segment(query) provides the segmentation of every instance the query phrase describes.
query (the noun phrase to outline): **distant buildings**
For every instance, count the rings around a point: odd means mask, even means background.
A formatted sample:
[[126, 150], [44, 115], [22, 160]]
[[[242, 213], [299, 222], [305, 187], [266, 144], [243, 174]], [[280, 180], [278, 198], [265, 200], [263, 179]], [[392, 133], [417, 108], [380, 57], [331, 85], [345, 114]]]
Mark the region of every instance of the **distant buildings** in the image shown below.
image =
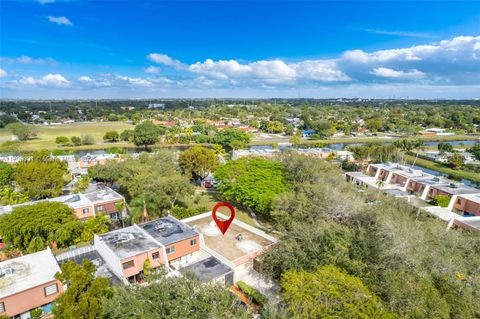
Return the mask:
[[149, 103], [148, 106], [149, 109], [165, 109], [165, 104], [163, 103]]
[[446, 129], [438, 128], [428, 128], [423, 131], [420, 132], [421, 135], [426, 136], [452, 136], [456, 134], [452, 132], [448, 132]]
[[[288, 148], [288, 151], [294, 152], [299, 154], [313, 157], [318, 158], [326, 159], [332, 157], [336, 159], [345, 160], [353, 160], [353, 154], [348, 151], [339, 151], [327, 148]], [[249, 150], [234, 150], [232, 156], [233, 160], [244, 157], [255, 157], [272, 158], [281, 151], [277, 149], [251, 149]]]

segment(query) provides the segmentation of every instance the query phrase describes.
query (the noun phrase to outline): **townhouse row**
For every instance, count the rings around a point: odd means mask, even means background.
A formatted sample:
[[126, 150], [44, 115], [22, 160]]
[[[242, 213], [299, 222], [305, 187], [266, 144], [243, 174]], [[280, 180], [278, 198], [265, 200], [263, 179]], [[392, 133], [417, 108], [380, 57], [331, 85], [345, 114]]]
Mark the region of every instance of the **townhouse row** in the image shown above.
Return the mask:
[[[141, 283], [145, 269], [163, 268], [167, 272], [167, 276], [178, 277], [188, 273], [194, 274], [203, 282], [217, 282], [229, 286], [239, 280], [247, 280], [253, 269], [253, 260], [276, 243], [276, 239], [255, 228], [240, 221], [234, 220], [227, 233], [223, 236], [211, 217], [211, 213], [207, 212], [181, 221], [170, 215], [153, 221], [127, 227], [96, 236], [91, 246], [83, 247], [54, 256], [50, 249], [9, 260], [0, 263], [0, 315], [16, 318], [30, 318], [32, 309], [40, 308], [47, 313], [51, 311], [54, 300], [66, 289], [54, 276], [60, 269], [60, 265], [70, 260], [80, 264], [84, 259], [90, 259], [97, 267], [97, 276], [110, 277], [112, 284]], [[227, 219], [226, 215], [216, 214], [221, 218]]]
[[[395, 163], [388, 163], [384, 164], [370, 164], [367, 169], [367, 175], [360, 172], [347, 172], [345, 175], [347, 180], [356, 184], [376, 189], [381, 188], [385, 193], [399, 197], [405, 197], [409, 198], [416, 197], [424, 201], [428, 202], [440, 195], [446, 196], [450, 199], [448, 206], [444, 208], [433, 208], [429, 207], [425, 208], [428, 211], [444, 215], [438, 216], [449, 222], [452, 218], [456, 219], [456, 223], [463, 227], [480, 231], [480, 217], [480, 189], [449, 180], [441, 177], [426, 173], [423, 171]], [[468, 227], [467, 224], [473, 225], [475, 227]]]

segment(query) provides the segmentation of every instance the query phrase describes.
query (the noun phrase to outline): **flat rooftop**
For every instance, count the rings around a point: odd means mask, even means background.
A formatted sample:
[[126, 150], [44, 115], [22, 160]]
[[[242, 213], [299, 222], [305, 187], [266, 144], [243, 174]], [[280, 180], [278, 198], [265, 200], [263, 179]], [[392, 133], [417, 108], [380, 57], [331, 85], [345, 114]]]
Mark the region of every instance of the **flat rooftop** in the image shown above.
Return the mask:
[[140, 227], [150, 235], [164, 245], [168, 245], [191, 238], [199, 235], [199, 233], [184, 223], [171, 216], [166, 216], [153, 221], [152, 221], [138, 225]]
[[60, 269], [55, 258], [49, 249], [41, 251], [2, 262], [0, 262], [0, 299], [32, 288], [55, 280], [54, 275], [61, 270]]
[[26, 206], [46, 201], [53, 202], [60, 202], [65, 204], [74, 209], [84, 207], [92, 204], [115, 200], [123, 200], [122, 196], [113, 190], [108, 187], [101, 185], [92, 185], [87, 192], [69, 195], [65, 195], [57, 197], [36, 201], [32, 201], [20, 204], [9, 206], [0, 206], [0, 215], [10, 213], [13, 209], [17, 207]]
[[120, 259], [131, 257], [141, 253], [146, 252], [159, 247], [157, 243], [142, 231], [137, 225], [127, 227], [109, 232], [98, 236], [99, 240], [103, 241], [113, 252]]
[[412, 196], [407, 192], [403, 191], [399, 189], [387, 189], [383, 191], [385, 192], [383, 193], [397, 197], [401, 197]]
[[209, 282], [217, 278], [225, 275], [229, 273], [233, 272], [233, 269], [224, 264], [216, 258], [212, 256], [207, 258], [180, 269], [180, 272], [184, 274], [187, 273], [193, 273], [198, 277], [201, 282]]
[[412, 180], [418, 183], [420, 183], [426, 185], [445, 185], [449, 183], [439, 177], [436, 177], [432, 175], [426, 175], [428, 176], [417, 177], [413, 177]]
[[225, 234], [223, 236], [222, 234], [213, 220], [211, 214], [208, 214], [207, 216], [187, 222], [187, 224], [193, 227], [204, 235], [205, 245], [229, 260], [233, 261], [239, 258], [262, 250], [273, 243], [272, 241], [249, 230], [236, 224], [233, 222]]
[[439, 185], [432, 185], [432, 188], [434, 188], [452, 195], [469, 194], [475, 194], [480, 193], [480, 189], [464, 185], [465, 184], [451, 182], [451, 183]]
[[95, 278], [100, 277], [110, 278], [110, 284], [117, 286], [123, 283], [115, 274], [113, 274], [110, 270], [108, 266], [98, 252], [94, 249], [78, 254], [72, 254], [72, 256], [68, 258], [63, 259], [58, 263], [62, 264], [70, 260], [71, 260], [80, 265], [82, 264], [83, 260], [89, 259], [96, 267]]

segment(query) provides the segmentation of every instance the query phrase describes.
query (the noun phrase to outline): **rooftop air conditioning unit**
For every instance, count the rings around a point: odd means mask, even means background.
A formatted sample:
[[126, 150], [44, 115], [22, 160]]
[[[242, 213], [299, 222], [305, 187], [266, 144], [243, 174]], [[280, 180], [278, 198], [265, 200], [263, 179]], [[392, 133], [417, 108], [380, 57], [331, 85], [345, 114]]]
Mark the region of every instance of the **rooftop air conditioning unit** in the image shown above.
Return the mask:
[[12, 276], [10, 275], [13, 275], [14, 271], [12, 267], [8, 266], [9, 267], [0, 268], [0, 278]]

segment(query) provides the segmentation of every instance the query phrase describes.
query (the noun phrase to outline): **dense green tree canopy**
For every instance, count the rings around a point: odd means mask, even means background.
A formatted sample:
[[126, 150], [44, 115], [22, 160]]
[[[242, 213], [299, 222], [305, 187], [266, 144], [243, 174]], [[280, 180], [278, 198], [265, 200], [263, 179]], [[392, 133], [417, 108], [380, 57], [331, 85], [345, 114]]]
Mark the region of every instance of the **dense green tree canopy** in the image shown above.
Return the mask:
[[143, 146], [146, 148], [147, 146], [155, 144], [157, 142], [159, 135], [159, 129], [150, 121], [146, 121], [135, 126], [133, 136], [133, 142], [138, 146]]
[[40, 159], [34, 157], [33, 160], [25, 160], [15, 165], [15, 170], [13, 174], [13, 178], [19, 188], [28, 195], [31, 199], [39, 199], [58, 196], [62, 193], [62, 190], [65, 183], [64, 176], [67, 172], [67, 167], [66, 162], [58, 160]]
[[1, 161], [0, 162], [0, 186], [4, 186], [9, 184], [11, 182], [11, 178], [14, 171], [13, 167], [9, 164], [5, 162]]
[[282, 279], [283, 297], [293, 318], [349, 318], [356, 319], [377, 318], [381, 319], [394, 318], [393, 314], [389, 314], [380, 303], [378, 298], [366, 288], [360, 279], [349, 275], [340, 269], [332, 265], [328, 265], [318, 269], [314, 272], [298, 271], [288, 271], [282, 275]]
[[181, 152], [179, 158], [179, 164], [182, 170], [188, 177], [193, 178], [205, 178], [210, 173], [214, 171], [219, 164], [219, 160], [213, 149], [198, 146], [194, 146], [185, 151]]
[[230, 161], [216, 170], [215, 177], [219, 182], [218, 189], [224, 195], [227, 200], [237, 201], [252, 208], [261, 214], [267, 216], [270, 212], [272, 201], [279, 194], [287, 190], [287, 185], [281, 164], [276, 162], [261, 158], [242, 158], [234, 161]]
[[230, 319], [251, 318], [253, 314], [249, 314], [240, 304], [231, 293], [219, 285], [214, 284], [204, 285], [193, 279], [182, 277], [184, 278], [164, 278], [143, 287], [127, 286], [118, 289], [112, 299], [107, 301], [104, 306], [104, 318], [115, 319], [128, 319], [132, 318], [147, 319], [161, 319], [165, 318], [180, 319], [221, 318]]
[[119, 132], [113, 131], [109, 131], [105, 133], [103, 137], [103, 140], [107, 142], [113, 142], [111, 143], [118, 142], [120, 138], [120, 137], [118, 133]]
[[236, 142], [240, 142], [245, 144], [245, 145], [249, 143], [250, 142], [250, 138], [249, 134], [243, 131], [232, 128], [227, 128], [227, 129], [220, 131], [214, 136], [213, 141], [215, 143], [221, 145], [225, 148], [233, 148], [232, 143]]
[[55, 318], [62, 319], [86, 319], [101, 318], [101, 315], [105, 298], [111, 296], [112, 292], [109, 286], [109, 279], [102, 277], [95, 277], [96, 266], [86, 258], [81, 266], [72, 261], [67, 262], [61, 266], [62, 273], [57, 273], [55, 277], [69, 288], [59, 297], [55, 301], [53, 311]]
[[15, 123], [11, 123], [6, 126], [12, 133], [13, 134], [17, 136], [19, 140], [27, 140], [36, 136], [36, 131], [34, 127], [32, 126], [23, 124], [18, 122], [13, 122]]
[[[5, 242], [24, 251], [32, 252], [40, 250], [45, 248], [47, 243], [55, 243], [62, 248], [73, 244], [76, 238], [80, 237], [82, 225], [76, 220], [72, 209], [63, 203], [51, 202], [40, 202], [31, 205], [16, 207], [11, 213], [0, 216], [0, 233], [3, 237]], [[35, 241], [35, 249], [28, 249], [32, 241]], [[40, 241], [43, 245], [39, 245]]]

